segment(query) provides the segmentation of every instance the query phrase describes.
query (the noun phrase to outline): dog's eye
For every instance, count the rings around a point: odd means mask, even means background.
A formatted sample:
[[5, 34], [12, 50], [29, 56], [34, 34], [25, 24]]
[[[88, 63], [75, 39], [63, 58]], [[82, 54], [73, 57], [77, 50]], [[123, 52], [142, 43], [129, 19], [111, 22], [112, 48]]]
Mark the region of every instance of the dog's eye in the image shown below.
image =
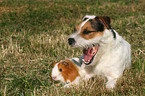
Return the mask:
[[62, 72], [62, 69], [59, 69], [60, 72]]
[[89, 18], [84, 18], [83, 21], [87, 20]]
[[75, 27], [74, 28], [74, 32], [76, 32], [77, 31]]
[[83, 34], [88, 34], [93, 32], [97, 32], [95, 31], [91, 31], [85, 30], [84, 29]]

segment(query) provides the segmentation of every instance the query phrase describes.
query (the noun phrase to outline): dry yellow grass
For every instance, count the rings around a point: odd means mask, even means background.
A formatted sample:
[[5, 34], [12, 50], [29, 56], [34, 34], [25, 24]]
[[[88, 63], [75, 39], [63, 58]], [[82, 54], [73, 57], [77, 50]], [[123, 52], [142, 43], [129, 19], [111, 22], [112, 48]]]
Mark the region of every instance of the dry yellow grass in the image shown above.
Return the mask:
[[[125, 96], [144, 96], [145, 87], [144, 86], [145, 82], [144, 78], [145, 50], [145, 18], [144, 9], [145, 3], [141, 0], [123, 0], [119, 1], [115, 0], [105, 0], [101, 1], [83, 0], [80, 1], [76, 0], [73, 1], [69, 0], [65, 0], [62, 2], [58, 0], [55, 1], [51, 0], [12, 0], [2, 0], [0, 3], [0, 9], [0, 27], [1, 25], [0, 32], [0, 95], [5, 96], [22, 95], [31, 96], [29, 95], [40, 96], [62, 96], [66, 95], [75, 96], [99, 96], [97, 95], [106, 96]], [[81, 86], [68, 89], [62, 89], [61, 87], [55, 86], [53, 80], [52, 82], [50, 78], [51, 66], [52, 63], [63, 59], [75, 57], [79, 57], [82, 53], [80, 48], [72, 48], [68, 45], [67, 40], [69, 36], [73, 31], [73, 26], [80, 21], [82, 17], [87, 14], [106, 15], [112, 17], [112, 27], [131, 44], [132, 48], [132, 66], [129, 70], [125, 70], [124, 74], [117, 82], [114, 92], [107, 91], [105, 87], [105, 79], [95, 77], [86, 82], [83, 82]]]

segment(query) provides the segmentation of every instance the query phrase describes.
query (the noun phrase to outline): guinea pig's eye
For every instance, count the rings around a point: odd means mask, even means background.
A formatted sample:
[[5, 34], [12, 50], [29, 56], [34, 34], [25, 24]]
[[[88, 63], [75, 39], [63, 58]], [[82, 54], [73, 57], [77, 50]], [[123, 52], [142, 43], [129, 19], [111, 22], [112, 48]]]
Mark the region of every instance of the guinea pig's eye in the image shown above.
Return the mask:
[[59, 69], [60, 72], [62, 72], [62, 69]]

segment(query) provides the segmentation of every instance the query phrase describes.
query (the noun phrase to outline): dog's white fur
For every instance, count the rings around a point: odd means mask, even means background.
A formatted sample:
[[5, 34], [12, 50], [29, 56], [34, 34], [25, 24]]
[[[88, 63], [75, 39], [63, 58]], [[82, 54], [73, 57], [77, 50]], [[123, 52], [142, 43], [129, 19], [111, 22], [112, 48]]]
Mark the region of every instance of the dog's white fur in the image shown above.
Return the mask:
[[[115, 87], [116, 81], [123, 73], [126, 67], [127, 68], [131, 66], [131, 48], [130, 44], [126, 41], [114, 30], [116, 35], [116, 37], [114, 40], [111, 30], [107, 29], [105, 29], [103, 36], [99, 37], [96, 37], [92, 39], [87, 40], [81, 37], [78, 32], [74, 33], [75, 34], [70, 35], [70, 38], [74, 38], [76, 42], [74, 46], [75, 47], [83, 47], [94, 44], [99, 44], [100, 46], [97, 54], [94, 58], [93, 62], [89, 65], [85, 65], [85, 64], [82, 65], [85, 70], [86, 71], [88, 75], [86, 75], [86, 79], [90, 78], [95, 75], [102, 75], [106, 77], [108, 81], [107, 80], [106, 86], [107, 88], [111, 88], [112, 89]], [[95, 18], [95, 16], [90, 15], [87, 15], [88, 20], [91, 19]], [[81, 27], [86, 23], [84, 20]]]

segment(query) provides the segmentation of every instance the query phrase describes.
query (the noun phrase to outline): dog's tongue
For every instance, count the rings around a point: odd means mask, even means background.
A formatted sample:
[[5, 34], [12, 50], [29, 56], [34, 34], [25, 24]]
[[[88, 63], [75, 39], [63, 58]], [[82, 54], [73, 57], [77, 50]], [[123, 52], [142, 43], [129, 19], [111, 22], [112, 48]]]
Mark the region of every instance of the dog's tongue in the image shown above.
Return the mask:
[[94, 46], [96, 47], [93, 47], [86, 49], [87, 48], [83, 49], [84, 58], [84, 61], [87, 63], [91, 61], [92, 58], [96, 53], [98, 49], [98, 46]]

